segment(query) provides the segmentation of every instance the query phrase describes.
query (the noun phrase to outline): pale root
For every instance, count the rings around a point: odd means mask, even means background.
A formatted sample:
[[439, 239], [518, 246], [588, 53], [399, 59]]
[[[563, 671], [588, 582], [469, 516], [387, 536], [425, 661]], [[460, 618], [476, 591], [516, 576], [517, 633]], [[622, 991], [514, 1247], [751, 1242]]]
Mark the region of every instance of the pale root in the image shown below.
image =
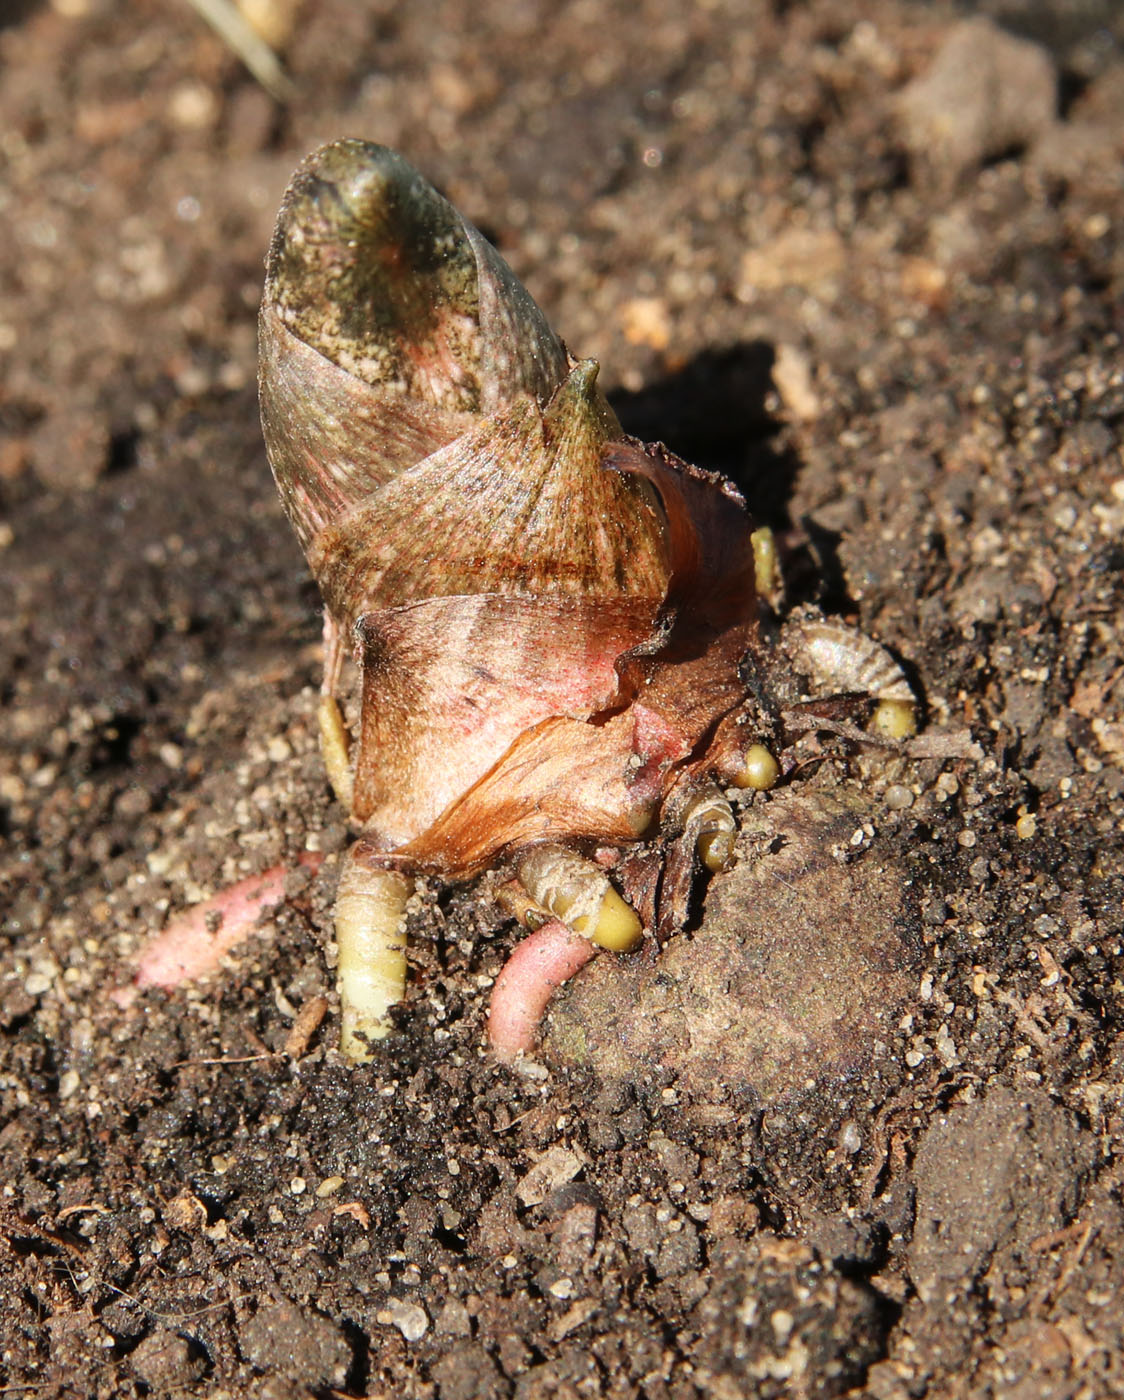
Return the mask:
[[318, 720], [321, 752], [329, 782], [336, 797], [349, 813], [351, 809], [353, 784], [349, 752], [349, 739], [339, 704], [332, 696], [324, 694], [320, 698], [318, 709]]
[[754, 560], [756, 590], [759, 595], [767, 599], [771, 598], [780, 588], [780, 571], [775, 539], [772, 529], [768, 527], [759, 527], [753, 531], [750, 537]]
[[489, 1044], [499, 1059], [509, 1061], [534, 1050], [543, 1015], [554, 991], [571, 977], [596, 954], [592, 943], [555, 917], [527, 937], [517, 946], [496, 979], [489, 1010], [488, 1027]]
[[370, 1058], [369, 1042], [384, 1039], [393, 1029], [388, 1009], [404, 998], [406, 982], [406, 906], [415, 887], [412, 880], [394, 871], [372, 866], [349, 854], [342, 870], [334, 911], [335, 934], [338, 946], [337, 978], [341, 1002], [340, 1050], [349, 1060], [360, 1061]]
[[146, 944], [137, 958], [135, 983], [139, 989], [157, 987], [170, 990], [218, 971], [226, 955], [245, 941], [266, 909], [283, 902], [287, 867], [275, 866], [258, 875], [249, 877], [174, 916], [163, 931]]

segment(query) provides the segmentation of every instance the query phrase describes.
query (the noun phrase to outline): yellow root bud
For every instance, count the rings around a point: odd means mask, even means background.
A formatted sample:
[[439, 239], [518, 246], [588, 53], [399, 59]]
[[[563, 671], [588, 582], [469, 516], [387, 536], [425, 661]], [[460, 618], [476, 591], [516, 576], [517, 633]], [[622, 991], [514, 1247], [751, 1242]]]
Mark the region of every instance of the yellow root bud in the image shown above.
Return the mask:
[[780, 770], [776, 760], [766, 747], [760, 744], [753, 744], [746, 750], [743, 767], [733, 776], [733, 784], [739, 788], [763, 791], [773, 787], [779, 778]]
[[338, 801], [350, 812], [352, 801], [352, 777], [349, 758], [349, 738], [338, 702], [331, 695], [321, 695], [318, 710], [318, 718], [321, 752], [330, 785]]
[[890, 699], [883, 699], [877, 703], [870, 725], [872, 731], [892, 740], [906, 740], [917, 733], [917, 719], [915, 706], [909, 701]]
[[393, 1028], [387, 1014], [391, 1005], [404, 999], [406, 980], [406, 945], [405, 908], [414, 888], [412, 880], [396, 872], [368, 865], [349, 854], [343, 866], [334, 911], [335, 934], [338, 946], [337, 979], [341, 1002], [340, 1050], [349, 1060], [360, 1061], [370, 1059], [369, 1042], [385, 1038]]
[[695, 831], [695, 849], [702, 864], [714, 874], [726, 869], [733, 859], [737, 827], [736, 820], [729, 802], [716, 790], [701, 794], [685, 813], [687, 829]]
[[696, 848], [699, 857], [703, 865], [712, 873], [719, 873], [728, 867], [733, 857], [734, 849], [734, 838], [732, 833], [720, 832], [704, 832], [699, 835]]
[[600, 946], [612, 951], [623, 952], [631, 951], [642, 938], [642, 926], [636, 913], [610, 884], [605, 892], [592, 936], [593, 941]]
[[612, 887], [605, 872], [593, 862], [558, 845], [543, 845], [532, 848], [521, 858], [518, 868], [518, 877], [534, 901], [573, 929], [600, 946], [613, 951], [624, 952], [633, 949], [642, 938], [642, 926], [637, 915]]
[[754, 560], [756, 592], [768, 600], [778, 588], [780, 580], [780, 573], [775, 539], [772, 529], [768, 527], [760, 527], [752, 532], [750, 539]]

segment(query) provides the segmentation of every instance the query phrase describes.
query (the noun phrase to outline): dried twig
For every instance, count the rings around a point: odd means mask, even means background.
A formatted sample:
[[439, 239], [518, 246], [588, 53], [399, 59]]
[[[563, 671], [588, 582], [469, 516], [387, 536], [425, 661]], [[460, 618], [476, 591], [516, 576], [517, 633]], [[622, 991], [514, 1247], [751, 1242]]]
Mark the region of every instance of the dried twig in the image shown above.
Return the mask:
[[190, 4], [238, 57], [267, 93], [281, 104], [294, 96], [295, 89], [275, 53], [253, 29], [230, 0], [189, 0]]

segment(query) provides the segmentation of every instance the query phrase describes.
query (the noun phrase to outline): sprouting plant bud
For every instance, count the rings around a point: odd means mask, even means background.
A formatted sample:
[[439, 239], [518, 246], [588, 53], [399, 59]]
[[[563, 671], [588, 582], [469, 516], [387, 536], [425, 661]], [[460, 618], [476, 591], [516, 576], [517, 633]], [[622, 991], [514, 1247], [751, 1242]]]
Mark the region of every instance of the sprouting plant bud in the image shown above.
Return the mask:
[[882, 699], [877, 703], [870, 724], [872, 730], [886, 738], [897, 740], [905, 740], [916, 734], [917, 730], [916, 706], [910, 701], [895, 699]]
[[781, 633], [781, 651], [809, 679], [813, 696], [824, 697], [851, 695], [875, 702], [869, 727], [872, 734], [899, 742], [917, 733], [917, 700], [903, 670], [890, 651], [851, 625], [815, 616], [797, 615], [787, 622]]
[[729, 802], [714, 784], [708, 784], [700, 790], [688, 793], [678, 805], [677, 819], [686, 837], [694, 843], [695, 852], [705, 868], [712, 873], [717, 873], [727, 868], [733, 858], [737, 829], [737, 822]]
[[[297, 170], [282, 202], [268, 260], [260, 315], [260, 397], [266, 446], [283, 503], [325, 602], [325, 667], [318, 727], [331, 785], [364, 837], [343, 869], [335, 913], [346, 1051], [357, 1059], [388, 1029], [387, 1010], [405, 990], [404, 910], [416, 876], [466, 880], [511, 857], [532, 902], [603, 947], [627, 950], [642, 934], [640, 920], [600, 868], [573, 850], [660, 840], [670, 794], [707, 794], [691, 821], [697, 852], [706, 867], [720, 871], [732, 859], [736, 822], [724, 799], [714, 800], [712, 778], [735, 774], [738, 785], [763, 789], [777, 779], [777, 761], [757, 744], [743, 751], [750, 703], [742, 672], [748, 656], [766, 670], [758, 626], [758, 593], [777, 593], [776, 549], [770, 530], [755, 530], [734, 487], [719, 476], [626, 437], [598, 386], [598, 364], [573, 358], [496, 250], [401, 155], [354, 139], [315, 151]], [[894, 664], [881, 648], [863, 658], [826, 627], [805, 640], [818, 659], [860, 673]], [[655, 911], [660, 925], [685, 906], [695, 847]], [[582, 963], [563, 938], [547, 933], [540, 942], [551, 967]], [[358, 670], [358, 698], [340, 689], [349, 652]], [[876, 700], [909, 700], [879, 681]]]
[[636, 914], [613, 888], [606, 873], [593, 862], [561, 846], [545, 844], [531, 849], [520, 860], [517, 867], [519, 879], [535, 902], [579, 933], [601, 946], [619, 952], [630, 951], [642, 937], [642, 927]]

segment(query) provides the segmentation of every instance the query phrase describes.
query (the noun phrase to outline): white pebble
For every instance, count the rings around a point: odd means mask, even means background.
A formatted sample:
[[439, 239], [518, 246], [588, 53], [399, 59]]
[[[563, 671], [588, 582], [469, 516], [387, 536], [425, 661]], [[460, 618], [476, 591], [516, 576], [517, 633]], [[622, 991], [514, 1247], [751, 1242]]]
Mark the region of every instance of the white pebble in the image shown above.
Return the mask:
[[377, 1312], [376, 1319], [380, 1324], [395, 1326], [407, 1342], [415, 1342], [421, 1339], [429, 1328], [429, 1318], [424, 1309], [418, 1304], [397, 1299], [389, 1298], [384, 1308]]
[[841, 1126], [838, 1138], [838, 1145], [840, 1150], [849, 1155], [853, 1155], [860, 1150], [862, 1143], [861, 1133], [853, 1120], [846, 1120]]

